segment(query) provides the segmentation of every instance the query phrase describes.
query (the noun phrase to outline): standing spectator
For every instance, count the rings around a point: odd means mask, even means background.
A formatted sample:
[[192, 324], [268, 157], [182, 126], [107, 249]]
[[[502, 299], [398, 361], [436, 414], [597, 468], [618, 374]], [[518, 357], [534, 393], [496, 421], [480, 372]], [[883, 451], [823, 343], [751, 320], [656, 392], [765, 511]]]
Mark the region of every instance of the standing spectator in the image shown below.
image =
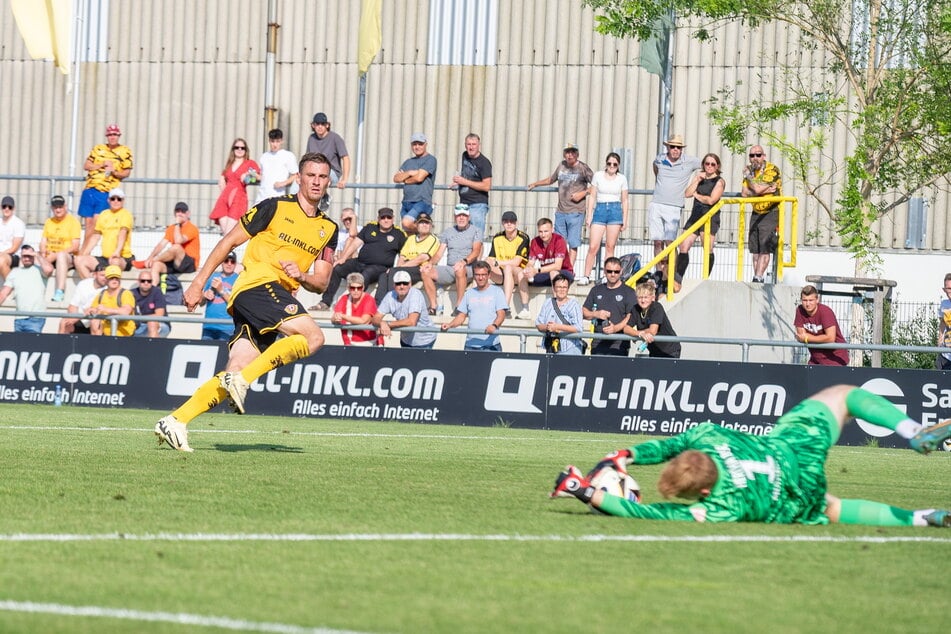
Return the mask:
[[489, 205], [489, 193], [492, 183], [492, 162], [481, 153], [481, 140], [478, 134], [470, 133], [465, 137], [465, 150], [462, 155], [460, 172], [453, 176], [451, 187], [458, 190], [460, 204], [467, 205], [470, 213], [471, 223], [480, 231], [480, 240], [485, 234]]
[[[801, 292], [801, 304], [797, 307], [793, 325], [796, 329], [796, 339], [804, 344], [815, 343], [846, 343], [834, 313], [828, 306], [819, 302], [818, 291], [813, 285], [806, 285]], [[819, 349], [809, 348], [810, 358], [808, 364], [813, 365], [834, 365], [847, 366], [849, 362], [849, 352], [845, 349]]]
[[650, 357], [674, 358], [681, 358], [681, 344], [677, 342], [657, 342], [654, 336], [677, 336], [662, 305], [656, 301], [657, 290], [653, 283], [649, 282], [638, 283], [636, 290], [637, 307], [633, 312], [628, 323], [624, 327], [623, 332], [633, 337], [638, 337], [646, 343]]
[[[331, 319], [332, 323], [340, 325], [369, 325], [377, 311], [377, 303], [371, 295], [365, 292], [365, 281], [361, 273], [355, 272], [347, 275], [348, 294], [341, 296], [334, 308], [334, 312]], [[344, 345], [375, 346], [378, 342], [378, 334], [372, 330], [357, 330], [341, 329], [341, 335]]]
[[[209, 319], [231, 319], [227, 309], [231, 296], [232, 289], [238, 277], [236, 270], [237, 264], [237, 255], [232, 251], [226, 256], [221, 265], [221, 270], [212, 274], [203, 288], [203, 301], [205, 305], [204, 318]], [[204, 323], [201, 335], [202, 340], [216, 340], [229, 341], [234, 335], [234, 323]]]
[[83, 167], [87, 174], [78, 210], [79, 217], [84, 219], [85, 231], [83, 246], [92, 237], [98, 215], [110, 207], [107, 199], [110, 191], [120, 187], [121, 181], [129, 176], [133, 167], [132, 151], [126, 146], [118, 143], [122, 132], [117, 124], [109, 124], [105, 131], [106, 143], [94, 146], [87, 157]]
[[[943, 289], [945, 295], [938, 308], [938, 335], [937, 346], [942, 347], [951, 348], [951, 272], [944, 276]], [[936, 367], [940, 370], [951, 370], [951, 352], [938, 354], [936, 361]]]
[[456, 292], [455, 306], [457, 307], [472, 277], [472, 264], [480, 258], [483, 250], [482, 235], [479, 229], [470, 223], [470, 212], [467, 205], [457, 204], [455, 210], [454, 225], [445, 229], [440, 235], [441, 248], [432, 261], [437, 262], [441, 261], [443, 250], [446, 254], [446, 265], [438, 265], [431, 268], [428, 275], [423, 276], [424, 289], [429, 301], [430, 306], [437, 306], [436, 285], [443, 286], [454, 283]]
[[[93, 312], [91, 307], [94, 299], [106, 285], [105, 266], [101, 264], [97, 264], [91, 277], [79, 281], [76, 286], [67, 310], [68, 314], [80, 314], [88, 316]], [[61, 334], [91, 334], [89, 319], [67, 317], [61, 319], [58, 331]]]
[[99, 316], [90, 322], [90, 334], [99, 336], [103, 335], [108, 336], [113, 335], [122, 337], [132, 336], [136, 329], [135, 321], [124, 319], [118, 320], [115, 334], [112, 330], [113, 320], [109, 317], [115, 315], [132, 315], [136, 306], [135, 299], [132, 292], [121, 287], [121, 277], [122, 271], [119, 266], [109, 265], [105, 268], [106, 287], [97, 294], [90, 307], [90, 314]]
[[233, 143], [218, 183], [220, 194], [209, 217], [213, 221], [218, 224], [223, 235], [227, 234], [232, 228], [238, 224], [238, 220], [248, 211], [247, 185], [257, 183], [261, 169], [259, 165], [249, 158], [249, 148], [247, 142], [241, 138], [236, 138]]
[[[697, 173], [685, 192], [685, 197], [694, 199], [691, 213], [684, 227], [685, 230], [702, 218], [721, 198], [725, 188], [725, 181], [721, 176], [721, 162], [719, 156], [713, 153], [707, 153], [702, 160], [702, 169]], [[698, 236], [703, 236], [703, 228], [687, 236], [680, 244], [676, 262], [676, 272], [674, 286], [675, 293], [681, 289], [683, 277], [689, 265], [689, 251]], [[711, 272], [714, 261], [714, 244], [720, 224], [720, 211], [717, 211], [710, 220], [710, 251], [707, 263], [707, 273]]]
[[418, 132], [411, 135], [410, 143], [413, 155], [402, 163], [399, 169], [393, 176], [393, 182], [403, 184], [403, 200], [400, 212], [402, 228], [406, 233], [414, 233], [416, 229], [416, 220], [421, 213], [432, 215], [433, 208], [432, 204], [435, 178], [437, 167], [437, 159], [427, 152], [428, 138], [423, 134]]
[[[546, 334], [546, 352], [568, 355], [582, 355], [584, 351], [584, 344], [582, 340], [561, 338], [562, 335], [582, 332], [583, 322], [582, 308], [575, 299], [568, 296], [571, 280], [566, 276], [559, 274], [552, 280], [553, 297], [543, 304], [536, 321], [536, 327], [538, 331]], [[553, 342], [549, 346], [549, 339]]]
[[68, 272], [74, 265], [74, 256], [79, 253], [80, 241], [83, 231], [81, 224], [77, 218], [68, 212], [64, 196], [54, 195], [50, 200], [50, 204], [52, 216], [45, 221], [39, 248], [39, 256], [55, 267], [55, 289], [52, 298], [52, 302], [62, 302], [64, 298]]
[[[396, 259], [395, 266], [379, 277], [375, 298], [377, 302], [381, 301], [387, 292], [392, 291], [392, 281], [396, 273], [403, 270], [410, 274], [411, 282], [415, 283], [422, 280], [421, 267], [431, 263], [433, 258], [439, 250], [439, 240], [432, 232], [432, 219], [428, 214], [422, 213], [417, 220], [417, 233], [407, 238]], [[435, 303], [429, 309], [429, 314], [435, 314]]]
[[26, 229], [25, 223], [15, 213], [15, 202], [12, 196], [4, 196], [0, 204], [2, 208], [2, 216], [0, 216], [0, 277], [6, 278], [12, 269], [19, 265], [19, 258], [18, 253], [23, 243]]
[[[503, 230], [493, 237], [489, 255], [486, 261], [490, 267], [490, 278], [493, 283], [502, 285], [507, 304], [511, 304], [512, 295], [520, 274], [521, 269], [525, 267], [528, 259], [530, 239], [526, 233], [518, 229], [518, 218], [514, 211], [505, 211], [502, 215], [501, 219]], [[520, 319], [529, 319], [532, 317], [526, 303], [516, 317]]]
[[605, 249], [605, 258], [614, 257], [616, 245], [620, 234], [627, 224], [629, 201], [629, 184], [626, 176], [619, 172], [620, 155], [614, 152], [607, 154], [605, 169], [595, 173], [588, 194], [586, 224], [588, 228], [589, 246], [584, 265], [584, 274], [576, 281], [580, 285], [585, 286], [591, 284], [590, 277], [596, 259], [601, 247], [602, 238], [606, 236]]
[[[121, 271], [126, 271], [132, 268], [133, 254], [131, 248], [131, 238], [134, 222], [132, 214], [124, 206], [125, 194], [120, 187], [109, 192], [109, 209], [97, 217], [94, 232], [86, 241], [80, 255], [74, 259], [75, 268], [81, 280], [90, 276], [97, 263], [116, 266]], [[92, 256], [91, 252], [101, 239], [101, 256]]]
[[581, 243], [582, 226], [587, 206], [585, 200], [588, 194], [588, 190], [593, 178], [593, 172], [589, 166], [578, 160], [580, 150], [572, 143], [566, 143], [563, 153], [563, 160], [549, 177], [530, 183], [527, 188], [531, 190], [537, 187], [558, 183], [558, 203], [555, 215], [554, 231], [566, 239], [571, 250], [571, 262], [577, 261], [577, 250]]
[[[766, 271], [769, 265], [771, 255], [778, 247], [778, 235], [779, 204], [774, 202], [758, 202], [752, 204], [753, 213], [750, 223], [748, 238], [748, 249], [754, 257], [754, 274], [751, 282], [764, 284]], [[782, 180], [780, 172], [774, 164], [768, 162], [763, 147], [759, 145], [753, 145], [749, 152], [750, 163], [746, 166], [743, 173], [742, 196], [747, 197], [770, 196], [782, 196]]]
[[[385, 296], [373, 317], [372, 322], [378, 329], [380, 336], [389, 337], [394, 329], [420, 326], [419, 327], [433, 328], [433, 323], [426, 308], [426, 300], [422, 292], [411, 286], [410, 275], [405, 271], [398, 271], [394, 277], [394, 290]], [[430, 332], [402, 332], [400, 336], [401, 348], [433, 348], [437, 334]], [[384, 320], [385, 315], [392, 315], [393, 320], [389, 321]]]
[[569, 249], [565, 240], [561, 235], [554, 233], [552, 221], [547, 218], [542, 218], [537, 221], [538, 235], [531, 240], [529, 248], [529, 260], [527, 265], [518, 272], [518, 289], [523, 306], [528, 306], [529, 300], [528, 286], [551, 286], [555, 277], [559, 275], [566, 277], [570, 281], [574, 281], [573, 265]]
[[293, 153], [283, 148], [283, 132], [279, 129], [271, 129], [268, 134], [269, 150], [261, 155], [259, 162], [261, 173], [255, 204], [269, 198], [286, 195], [288, 187], [297, 181], [298, 167], [297, 160]]
[[[164, 296], [159, 288], [154, 283], [154, 277], [152, 271], [144, 270], [138, 275], [138, 286], [132, 291], [135, 301], [135, 314], [143, 316], [151, 315], [162, 317], [167, 315], [167, 304]], [[154, 338], [163, 338], [168, 337], [170, 330], [170, 323], [158, 321], [137, 321], [134, 336]]]
[[449, 323], [442, 324], [441, 329], [445, 331], [460, 325], [469, 317], [469, 330], [482, 332], [480, 334], [467, 334], [464, 346], [465, 350], [502, 352], [498, 332], [505, 319], [508, 303], [499, 287], [489, 284], [489, 266], [487, 262], [477, 261], [472, 265], [475, 286], [465, 292], [453, 318]]
[[[341, 282], [352, 272], [362, 272], [366, 285], [376, 282], [384, 272], [393, 265], [406, 239], [406, 235], [400, 230], [394, 227], [394, 210], [385, 206], [378, 211], [378, 222], [367, 223], [357, 236], [349, 241], [347, 249], [339, 259], [340, 263], [333, 267], [329, 282], [320, 302], [309, 310], [328, 310], [333, 303], [334, 298]], [[358, 252], [357, 258], [351, 257]]]
[[330, 162], [331, 168], [331, 186], [335, 186], [340, 189], [344, 188], [349, 180], [350, 166], [350, 160], [346, 146], [342, 137], [331, 130], [331, 124], [325, 113], [319, 112], [314, 115], [311, 126], [313, 133], [309, 136], [307, 144], [307, 152], [324, 154]]
[[150, 269], [152, 276], [157, 283], [161, 275], [169, 273], [177, 275], [195, 272], [200, 264], [200, 237], [198, 228], [190, 221], [190, 213], [187, 203], [179, 201], [174, 208], [174, 216], [175, 222], [167, 227], [162, 238], [145, 261], [145, 267]]
[[[637, 305], [637, 297], [634, 290], [621, 282], [621, 262], [618, 257], [606, 259], [604, 266], [606, 282], [592, 287], [583, 305], [583, 317], [591, 321], [594, 333], [613, 334], [621, 334]], [[610, 340], [598, 339], [593, 343], [591, 355], [628, 356], [630, 342], [626, 340]]]
[[[650, 238], [653, 242], [655, 257], [678, 236], [685, 199], [685, 192], [694, 174], [702, 166], [699, 158], [683, 154], [685, 144], [682, 136], [677, 133], [664, 142], [666, 152], [656, 155], [652, 167], [655, 178], [655, 185], [653, 197], [648, 209], [648, 225]], [[659, 285], [667, 278], [666, 261], [663, 260], [657, 264], [657, 270], [660, 274]]]
[[[45, 295], [47, 280], [53, 272], [53, 266], [43, 258], [37, 258], [34, 248], [28, 245], [22, 245], [19, 257], [19, 266], [11, 271], [0, 288], [0, 305], [4, 302], [11, 293], [15, 293], [16, 305], [16, 310], [24, 312], [42, 312], [46, 311]], [[41, 333], [46, 321], [44, 317], [22, 317], [14, 319], [14, 332]]]
[[[337, 250], [335, 254], [334, 265], [344, 262], [343, 255], [347, 248], [351, 239], [356, 238], [359, 234], [363, 227], [357, 221], [355, 211], [352, 207], [347, 207], [341, 210], [341, 222], [343, 226], [343, 230], [340, 234], [341, 239], [339, 241]], [[349, 257], [357, 256], [357, 252], [353, 252]]]

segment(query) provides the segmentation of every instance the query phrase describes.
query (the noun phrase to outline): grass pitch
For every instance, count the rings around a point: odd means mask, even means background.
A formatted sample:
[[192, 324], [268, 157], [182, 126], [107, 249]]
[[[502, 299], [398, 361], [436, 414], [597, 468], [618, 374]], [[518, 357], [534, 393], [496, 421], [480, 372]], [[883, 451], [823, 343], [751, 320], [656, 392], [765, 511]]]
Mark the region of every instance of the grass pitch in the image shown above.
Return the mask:
[[[938, 631], [941, 600], [951, 585], [941, 571], [951, 548], [951, 530], [828, 526], [706, 525], [626, 520], [594, 515], [574, 500], [547, 500], [555, 474], [569, 461], [586, 469], [608, 451], [632, 444], [631, 436], [206, 414], [190, 426], [191, 455], [158, 448], [151, 430], [160, 414], [148, 411], [4, 405], [0, 413], [0, 632], [406, 632], [595, 632], [618, 631], [801, 632]], [[877, 500], [908, 508], [951, 507], [948, 479], [951, 455], [867, 448], [834, 448], [827, 467], [831, 492], [842, 496]], [[657, 467], [635, 470], [647, 501], [656, 501]]]

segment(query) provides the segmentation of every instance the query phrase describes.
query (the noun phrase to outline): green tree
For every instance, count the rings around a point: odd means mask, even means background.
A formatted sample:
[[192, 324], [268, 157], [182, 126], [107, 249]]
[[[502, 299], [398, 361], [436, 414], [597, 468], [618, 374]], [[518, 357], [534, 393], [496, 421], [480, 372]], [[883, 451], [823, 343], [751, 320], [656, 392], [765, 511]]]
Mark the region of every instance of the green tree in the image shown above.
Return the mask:
[[[661, 19], [673, 11], [682, 25], [689, 24], [690, 35], [702, 41], [710, 40], [721, 24], [738, 21], [752, 28], [771, 21], [790, 25], [801, 31], [803, 46], [823, 51], [829, 63], [815, 72], [824, 74], [824, 87], [818, 92], [801, 81], [802, 68], [785, 67], [783, 102], [737, 101], [732, 88], [725, 87], [711, 97], [710, 116], [726, 146], [740, 154], [750, 139], [763, 138], [780, 151], [793, 171], [792, 176], [827, 215], [844, 244], [856, 257], [856, 275], [865, 275], [877, 262], [872, 250], [879, 245], [874, 222], [928, 187], [947, 187], [951, 181], [951, 5], [945, 0], [794, 0], [764, 3], [758, 0], [582, 0], [596, 12], [597, 31], [621, 38], [647, 39]], [[837, 123], [852, 136], [846, 154], [829, 148], [829, 130]], [[801, 132], [793, 139], [776, 133], [778, 121], [793, 121]], [[820, 166], [831, 162], [832, 167], [824, 172]]]

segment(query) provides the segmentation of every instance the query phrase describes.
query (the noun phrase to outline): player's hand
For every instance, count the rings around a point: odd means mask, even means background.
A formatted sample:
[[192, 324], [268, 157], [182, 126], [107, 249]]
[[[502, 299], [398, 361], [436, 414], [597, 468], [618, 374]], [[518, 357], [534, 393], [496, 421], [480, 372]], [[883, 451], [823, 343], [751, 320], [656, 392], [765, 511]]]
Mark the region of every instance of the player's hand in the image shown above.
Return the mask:
[[574, 465], [568, 465], [556, 478], [552, 492], [549, 494], [549, 498], [570, 497], [575, 497], [585, 503], [589, 503], [594, 491], [586, 477]]
[[595, 473], [605, 466], [613, 466], [619, 473], [627, 475], [627, 465], [633, 464], [633, 455], [629, 449], [621, 449], [608, 454], [598, 463], [597, 463], [588, 474]]
[[288, 277], [299, 282], [304, 278], [296, 262], [292, 261], [282, 260], [279, 262]]
[[186, 290], [183, 295], [183, 302], [188, 312], [194, 312], [198, 305], [199, 305], [203, 295], [203, 291], [202, 287], [192, 283]]

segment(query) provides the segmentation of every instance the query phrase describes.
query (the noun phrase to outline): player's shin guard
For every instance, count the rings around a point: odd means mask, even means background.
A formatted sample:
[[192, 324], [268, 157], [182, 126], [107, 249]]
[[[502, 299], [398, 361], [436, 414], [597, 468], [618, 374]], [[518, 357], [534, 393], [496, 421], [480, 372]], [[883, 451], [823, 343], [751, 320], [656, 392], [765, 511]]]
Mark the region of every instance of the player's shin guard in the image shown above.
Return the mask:
[[270, 346], [242, 370], [241, 374], [249, 384], [261, 376], [272, 370], [300, 359], [305, 358], [311, 354], [306, 338], [302, 335], [296, 334], [278, 340]]
[[886, 504], [864, 500], [842, 499], [839, 519], [839, 523], [878, 526], [913, 526], [915, 513], [912, 511], [890, 506]]
[[216, 375], [200, 386], [191, 397], [176, 410], [172, 414], [179, 422], [187, 424], [197, 416], [212, 409], [221, 403], [228, 395], [227, 391], [221, 388], [219, 379]]

